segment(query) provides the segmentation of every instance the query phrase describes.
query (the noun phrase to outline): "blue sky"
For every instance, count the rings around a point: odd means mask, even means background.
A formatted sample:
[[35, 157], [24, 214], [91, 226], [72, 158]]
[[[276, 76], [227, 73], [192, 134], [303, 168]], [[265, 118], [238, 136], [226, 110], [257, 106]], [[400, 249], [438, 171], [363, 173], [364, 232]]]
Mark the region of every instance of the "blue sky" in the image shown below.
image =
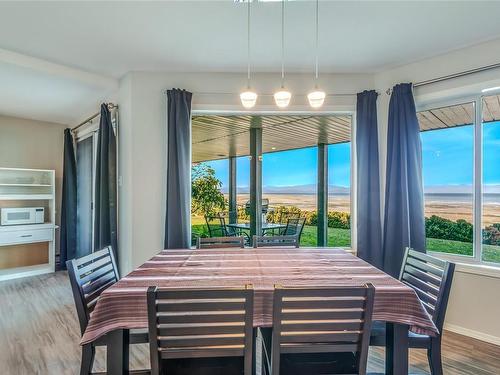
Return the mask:
[[[425, 132], [421, 134], [422, 144], [425, 186], [446, 185], [472, 185], [473, 173], [473, 126], [463, 126], [454, 128]], [[291, 186], [315, 184], [317, 171], [317, 148], [308, 148], [297, 150], [271, 153], [263, 155], [263, 186]], [[484, 165], [483, 176], [485, 184], [500, 184], [500, 121], [483, 125], [483, 161]], [[350, 156], [351, 150], [350, 143], [329, 146], [329, 181], [330, 185], [350, 187]], [[249, 160], [246, 156], [237, 160], [237, 187], [247, 187], [249, 183]], [[208, 162], [216, 171], [216, 174], [226, 188], [228, 183], [228, 159]]]
[[[317, 149], [314, 147], [310, 148], [263, 154], [263, 186], [290, 186], [316, 184], [317, 166]], [[350, 156], [351, 150], [350, 143], [330, 145], [328, 162], [329, 168], [329, 183], [333, 185], [346, 187], [350, 187]], [[237, 187], [249, 187], [249, 159], [246, 157], [241, 157], [237, 159]], [[222, 181], [223, 187], [227, 188], [228, 182], [228, 159], [207, 162], [216, 170], [216, 176]]]
[[[445, 185], [471, 185], [473, 180], [474, 127], [470, 125], [421, 133], [423, 157], [424, 186]], [[500, 184], [500, 122], [483, 124], [483, 180], [485, 184]]]

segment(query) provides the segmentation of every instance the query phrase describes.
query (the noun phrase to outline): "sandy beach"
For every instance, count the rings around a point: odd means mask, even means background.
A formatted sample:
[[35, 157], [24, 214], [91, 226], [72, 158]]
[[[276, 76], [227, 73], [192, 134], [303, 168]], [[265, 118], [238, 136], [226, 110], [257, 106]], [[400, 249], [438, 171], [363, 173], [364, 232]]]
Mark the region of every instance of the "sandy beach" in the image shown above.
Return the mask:
[[[449, 197], [442, 199], [432, 197], [426, 199], [425, 214], [428, 217], [434, 215], [446, 218], [451, 220], [464, 219], [470, 222], [472, 221], [472, 202], [454, 201]], [[316, 210], [316, 196], [312, 194], [263, 194], [264, 198], [268, 198], [271, 206], [295, 206], [303, 210]], [[494, 223], [500, 223], [500, 202], [486, 202], [483, 206], [483, 225], [490, 225]], [[329, 198], [329, 210], [333, 211], [350, 212], [350, 203], [349, 196], [331, 196]], [[244, 205], [249, 199], [249, 194], [238, 194], [238, 205]]]

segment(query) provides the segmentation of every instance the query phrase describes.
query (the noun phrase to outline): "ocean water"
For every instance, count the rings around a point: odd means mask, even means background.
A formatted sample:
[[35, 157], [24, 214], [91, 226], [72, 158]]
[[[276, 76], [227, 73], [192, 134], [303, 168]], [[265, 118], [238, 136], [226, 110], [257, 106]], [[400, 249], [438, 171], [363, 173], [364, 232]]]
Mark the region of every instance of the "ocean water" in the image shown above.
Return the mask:
[[[456, 202], [471, 203], [473, 200], [473, 194], [468, 194], [458, 193], [454, 194], [444, 193], [428, 193], [424, 195], [426, 201], [445, 202]], [[494, 193], [483, 193], [483, 203], [500, 204], [500, 194]]]
[[[473, 200], [473, 194], [455, 193], [424, 193], [424, 198], [426, 201], [441, 202], [448, 202], [471, 203]], [[483, 203], [488, 204], [500, 204], [500, 193], [483, 193]], [[273, 192], [271, 193], [267, 193], [267, 195], [273, 195], [280, 196], [278, 195], [301, 196], [309, 196], [314, 197], [317, 195], [314, 193], [305, 193], [283, 192]], [[345, 193], [339, 193], [335, 192], [329, 194], [330, 197], [340, 199], [349, 199], [351, 194]]]

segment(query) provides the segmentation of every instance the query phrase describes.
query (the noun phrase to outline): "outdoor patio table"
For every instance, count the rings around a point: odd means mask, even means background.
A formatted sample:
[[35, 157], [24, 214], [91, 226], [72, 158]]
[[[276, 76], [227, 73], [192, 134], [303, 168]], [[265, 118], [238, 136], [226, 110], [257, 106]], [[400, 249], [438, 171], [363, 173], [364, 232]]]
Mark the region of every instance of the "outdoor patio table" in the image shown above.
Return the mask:
[[82, 339], [81, 344], [90, 342], [105, 334], [110, 336], [111, 342], [108, 347], [107, 370], [109, 374], [122, 374], [128, 371], [128, 329], [147, 327], [146, 289], [152, 285], [174, 288], [195, 288], [232, 287], [252, 284], [254, 289], [254, 327], [272, 327], [272, 306], [274, 285], [279, 284], [285, 287], [359, 286], [369, 282], [373, 284], [376, 290], [373, 315], [373, 320], [388, 321], [386, 374], [408, 374], [408, 328], [417, 333], [435, 335], [437, 330], [413, 289], [342, 249], [334, 248], [292, 248], [275, 247], [270, 248], [232, 249], [210, 249], [198, 250], [192, 249], [164, 250], [103, 292], [96, 305]]
[[[266, 231], [273, 230], [278, 230], [286, 228], [287, 224], [277, 223], [262, 223], [262, 231], [263, 235]], [[250, 230], [250, 224], [248, 223], [228, 223], [230, 224], [225, 224], [229, 227], [235, 228], [243, 230]]]

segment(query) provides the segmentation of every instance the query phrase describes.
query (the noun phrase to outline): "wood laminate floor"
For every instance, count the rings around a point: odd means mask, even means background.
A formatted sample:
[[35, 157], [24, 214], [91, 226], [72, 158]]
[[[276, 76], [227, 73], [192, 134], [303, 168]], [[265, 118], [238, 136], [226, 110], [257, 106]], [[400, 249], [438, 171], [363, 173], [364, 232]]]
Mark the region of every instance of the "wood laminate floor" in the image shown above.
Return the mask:
[[[65, 272], [9, 281], [0, 282], [0, 374], [7, 375], [55, 374], [59, 375], [79, 373], [80, 355], [79, 339], [80, 333], [68, 278]], [[500, 347], [448, 332], [444, 332], [443, 358], [445, 374], [462, 375], [500, 375]], [[147, 345], [135, 345], [131, 351], [131, 369], [140, 369], [149, 367], [149, 357]], [[425, 351], [411, 350], [411, 374], [429, 374]], [[383, 371], [384, 361], [383, 349], [370, 349], [369, 371], [378, 372]], [[105, 371], [105, 349], [98, 348], [97, 352], [94, 371]]]

